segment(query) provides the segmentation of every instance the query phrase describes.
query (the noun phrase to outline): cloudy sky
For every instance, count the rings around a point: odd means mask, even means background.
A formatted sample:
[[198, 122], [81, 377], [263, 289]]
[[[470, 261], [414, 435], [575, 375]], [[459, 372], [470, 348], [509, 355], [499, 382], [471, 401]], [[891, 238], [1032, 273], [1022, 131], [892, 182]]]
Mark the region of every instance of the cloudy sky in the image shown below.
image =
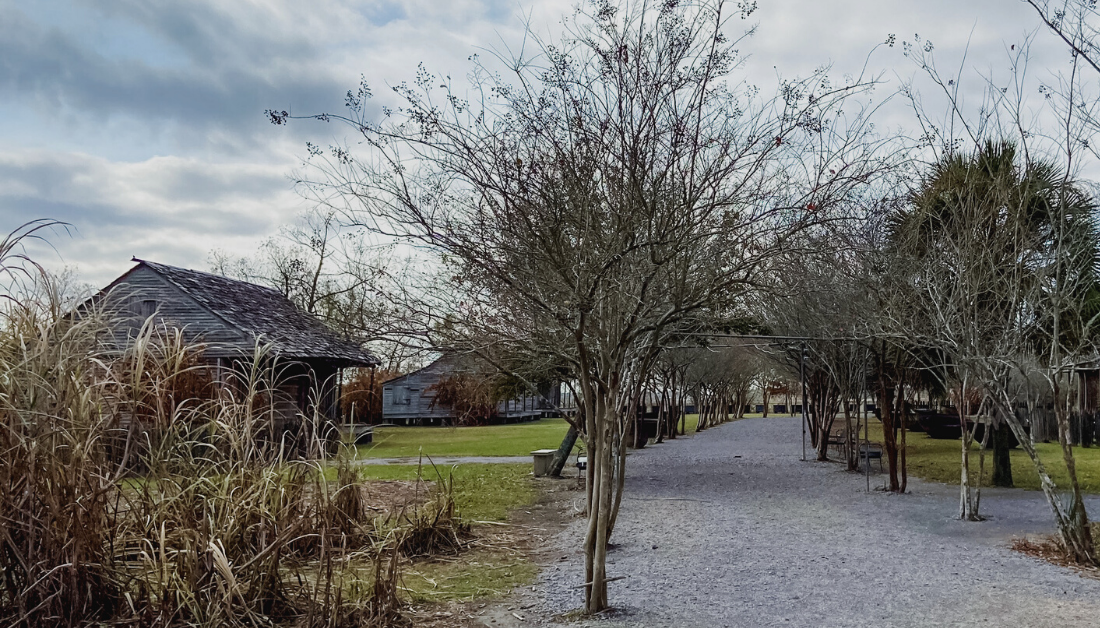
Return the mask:
[[[464, 76], [469, 55], [518, 43], [525, 18], [539, 31], [551, 34], [576, 0], [413, 0], [409, 1], [337, 0], [0, 0], [0, 230], [5, 232], [30, 219], [47, 217], [70, 222], [74, 232], [51, 238], [57, 252], [35, 251], [50, 267], [75, 266], [83, 280], [102, 285], [129, 267], [131, 255], [202, 270], [213, 248], [244, 256], [308, 206], [293, 192], [289, 176], [304, 155], [306, 140], [323, 145], [343, 139], [338, 126], [306, 122], [277, 128], [266, 121], [262, 112], [270, 107], [300, 114], [341, 110], [343, 95], [363, 77], [382, 95], [386, 85], [412, 78], [420, 61], [435, 72]], [[766, 89], [778, 73], [790, 77], [830, 62], [838, 74], [859, 71], [872, 48], [893, 32], [902, 41], [917, 33], [935, 42], [935, 54], [944, 67], [956, 67], [969, 41], [968, 68], [998, 70], [1007, 67], [1005, 48], [1037, 29], [1038, 21], [1020, 0], [759, 0], [757, 35], [744, 47], [751, 55], [747, 72]], [[914, 70], [897, 48], [881, 48], [869, 62], [895, 85]], [[1039, 72], [1063, 62], [1066, 55], [1047, 32], [1037, 33], [1032, 65]], [[904, 124], [904, 114], [895, 113], [889, 124]]]

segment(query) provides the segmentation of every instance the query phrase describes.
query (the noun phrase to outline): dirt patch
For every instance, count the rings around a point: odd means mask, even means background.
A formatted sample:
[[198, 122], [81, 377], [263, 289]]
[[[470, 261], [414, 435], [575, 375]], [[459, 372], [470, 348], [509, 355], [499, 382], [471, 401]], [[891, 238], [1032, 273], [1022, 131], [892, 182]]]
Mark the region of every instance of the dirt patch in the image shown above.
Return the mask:
[[[480, 621], [475, 614], [479, 605], [469, 603], [447, 602], [424, 606], [414, 607], [406, 611], [406, 616], [416, 628], [484, 628], [485, 624]], [[480, 604], [483, 608], [486, 604]]]
[[427, 500], [435, 486], [434, 482], [419, 480], [408, 481], [400, 480], [372, 480], [367, 482], [363, 492], [365, 506], [370, 510], [380, 513], [386, 513], [398, 510], [405, 506], [419, 505]]
[[[578, 507], [582, 507], [584, 495], [574, 478], [561, 479], [535, 478], [535, 483], [538, 490], [538, 499], [531, 506], [512, 512], [506, 525], [478, 525], [472, 545], [481, 550], [494, 553], [502, 560], [523, 560], [539, 566], [560, 558], [554, 555], [550, 540], [576, 516]], [[407, 615], [418, 628], [509, 628], [529, 625], [528, 610], [534, 608], [536, 601], [528, 598], [532, 590], [524, 587], [497, 599], [439, 603], [414, 606]]]
[[580, 491], [574, 478], [536, 478], [535, 482], [539, 493], [536, 502], [529, 507], [511, 512], [507, 526], [495, 526], [485, 531], [488, 539], [515, 549], [533, 562], [539, 563], [553, 553], [549, 548], [549, 540], [563, 529], [583, 507], [584, 492]]

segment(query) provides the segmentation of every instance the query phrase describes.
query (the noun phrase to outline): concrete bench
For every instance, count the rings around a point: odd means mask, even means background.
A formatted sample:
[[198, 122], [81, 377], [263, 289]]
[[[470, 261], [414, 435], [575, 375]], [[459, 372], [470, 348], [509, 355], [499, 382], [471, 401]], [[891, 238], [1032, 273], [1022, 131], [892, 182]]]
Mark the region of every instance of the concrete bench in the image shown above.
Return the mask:
[[558, 450], [556, 449], [541, 449], [530, 452], [534, 459], [534, 476], [539, 477], [547, 475], [550, 471], [554, 457]]
[[367, 444], [373, 442], [373, 426], [366, 424], [345, 424], [338, 426], [341, 434], [344, 439], [358, 445]]

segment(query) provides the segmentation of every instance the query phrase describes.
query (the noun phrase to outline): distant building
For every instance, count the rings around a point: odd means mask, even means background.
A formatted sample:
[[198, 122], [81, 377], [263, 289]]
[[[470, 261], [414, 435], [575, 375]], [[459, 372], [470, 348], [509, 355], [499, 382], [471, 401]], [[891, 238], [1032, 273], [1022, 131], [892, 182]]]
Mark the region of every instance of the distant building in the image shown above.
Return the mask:
[[[439, 385], [449, 377], [471, 371], [462, 367], [460, 361], [450, 356], [445, 356], [418, 370], [387, 381], [383, 383], [382, 413], [384, 422], [401, 425], [453, 425], [460, 418], [454, 408], [444, 403], [437, 403], [436, 399]], [[533, 420], [557, 415], [561, 402], [560, 385], [543, 386], [538, 395], [525, 393], [498, 403], [490, 416], [476, 417], [479, 421], [494, 423], [510, 423]]]
[[315, 317], [299, 309], [277, 290], [212, 274], [135, 259], [137, 265], [106, 287], [92, 301], [117, 300], [122, 310], [109, 341], [121, 348], [131, 341], [149, 317], [156, 323], [180, 329], [187, 341], [201, 347], [201, 360], [209, 366], [214, 382], [228, 382], [227, 371], [236, 364], [251, 362], [258, 343], [269, 346], [268, 361], [275, 365], [277, 394], [273, 404], [273, 428], [278, 429], [301, 414], [310, 416], [315, 410], [330, 420], [339, 416], [341, 370], [350, 367], [375, 367], [380, 361], [353, 343], [339, 338]]

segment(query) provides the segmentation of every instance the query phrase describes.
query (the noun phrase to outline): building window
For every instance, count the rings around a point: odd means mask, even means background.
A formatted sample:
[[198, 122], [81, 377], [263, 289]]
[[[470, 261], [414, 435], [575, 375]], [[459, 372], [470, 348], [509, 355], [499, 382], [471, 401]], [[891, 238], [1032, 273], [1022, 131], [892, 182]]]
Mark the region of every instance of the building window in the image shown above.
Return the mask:
[[392, 405], [411, 405], [410, 389], [403, 387], [395, 387], [392, 391]]
[[155, 300], [149, 299], [145, 299], [138, 302], [137, 313], [141, 317], [147, 318], [155, 314], [157, 310], [158, 302]]

